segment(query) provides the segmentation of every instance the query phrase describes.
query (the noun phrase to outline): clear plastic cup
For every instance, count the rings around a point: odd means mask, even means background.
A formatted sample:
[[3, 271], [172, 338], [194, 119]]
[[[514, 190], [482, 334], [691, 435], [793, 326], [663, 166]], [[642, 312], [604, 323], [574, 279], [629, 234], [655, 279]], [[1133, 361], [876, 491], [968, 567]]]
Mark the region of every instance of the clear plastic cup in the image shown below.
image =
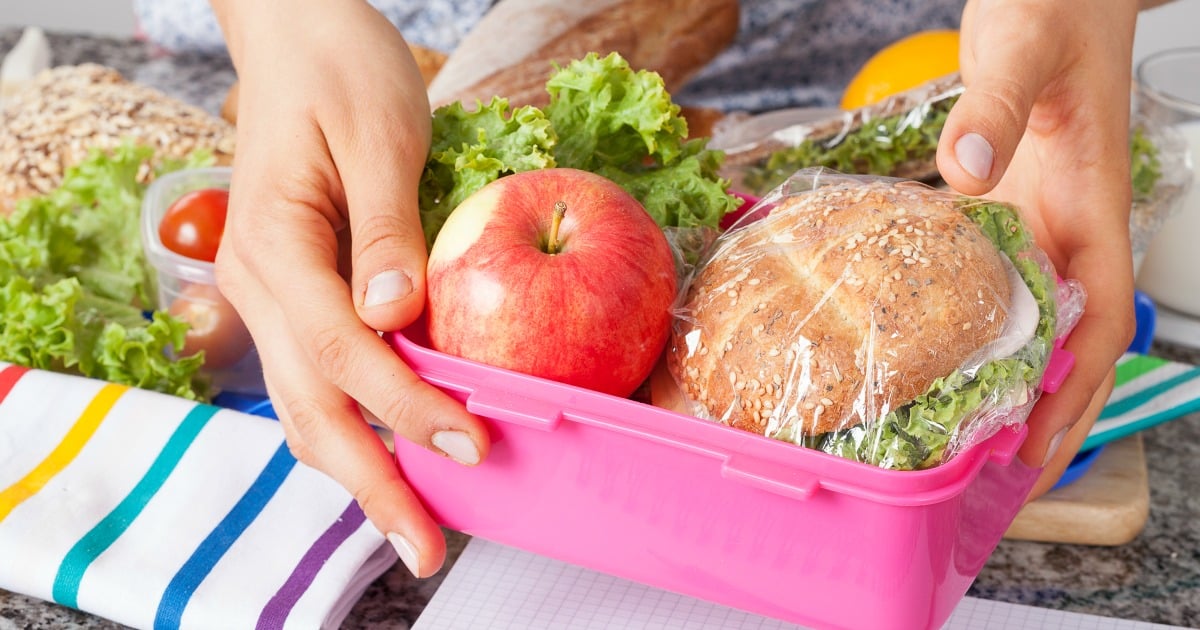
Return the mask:
[[[1200, 275], [1195, 270], [1200, 267], [1200, 247], [1196, 246], [1200, 232], [1200, 187], [1193, 182], [1200, 177], [1200, 46], [1166, 50], [1147, 57], [1136, 68], [1136, 114], [1177, 131], [1186, 144], [1185, 170], [1192, 173], [1189, 184], [1182, 194], [1177, 207], [1166, 220], [1150, 242], [1138, 271], [1137, 286], [1160, 304], [1190, 318], [1200, 318]], [[1200, 344], [1199, 337], [1193, 343]]]
[[266, 394], [259, 357], [240, 317], [216, 287], [213, 263], [184, 256], [167, 248], [159, 237], [159, 224], [170, 206], [185, 193], [204, 188], [228, 188], [232, 171], [228, 166], [178, 170], [160, 177], [149, 186], [143, 200], [141, 219], [142, 242], [148, 261], [156, 273], [158, 309], [165, 310], [192, 323], [192, 330], [184, 354], [204, 348], [207, 360], [202, 371], [209, 376], [216, 393], [231, 393], [262, 396]]

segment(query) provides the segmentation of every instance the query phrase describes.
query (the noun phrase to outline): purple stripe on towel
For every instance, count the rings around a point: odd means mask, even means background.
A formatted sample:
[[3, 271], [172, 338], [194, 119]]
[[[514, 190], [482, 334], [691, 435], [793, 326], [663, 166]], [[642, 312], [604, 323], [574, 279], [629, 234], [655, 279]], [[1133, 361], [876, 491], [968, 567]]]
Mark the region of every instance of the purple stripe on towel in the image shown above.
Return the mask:
[[256, 626], [257, 630], [270, 630], [282, 628], [292, 609], [309, 587], [327, 560], [365, 521], [365, 516], [355, 501], [351, 501], [339, 517], [321, 534], [299, 562], [285, 582], [263, 609]]

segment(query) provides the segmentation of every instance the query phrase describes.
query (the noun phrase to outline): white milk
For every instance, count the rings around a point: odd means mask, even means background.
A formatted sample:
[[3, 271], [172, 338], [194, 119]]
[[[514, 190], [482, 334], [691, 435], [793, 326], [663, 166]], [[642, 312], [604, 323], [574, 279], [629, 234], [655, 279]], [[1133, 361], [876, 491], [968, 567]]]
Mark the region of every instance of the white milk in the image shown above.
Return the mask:
[[1157, 303], [1185, 314], [1200, 318], [1200, 120], [1177, 124], [1176, 128], [1187, 142], [1195, 175], [1192, 185], [1177, 211], [1166, 219], [1148, 247], [1137, 277], [1137, 287], [1154, 299]]

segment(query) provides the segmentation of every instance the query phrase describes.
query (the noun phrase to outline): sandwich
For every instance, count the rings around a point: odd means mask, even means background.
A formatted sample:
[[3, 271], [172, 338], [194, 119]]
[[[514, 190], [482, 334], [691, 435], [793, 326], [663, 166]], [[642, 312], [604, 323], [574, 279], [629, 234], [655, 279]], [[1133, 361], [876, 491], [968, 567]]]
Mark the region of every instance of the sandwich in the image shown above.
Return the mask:
[[1004, 204], [967, 198], [908, 180], [844, 176], [817, 170], [800, 172], [792, 181], [812, 184], [767, 202], [720, 236], [698, 264], [683, 296], [667, 357], [667, 367], [691, 413], [742, 429], [891, 469], [926, 469], [990, 434], [1006, 420], [1023, 418], [1039, 392], [1040, 380], [1056, 335], [1056, 280], [1044, 255], [1035, 245], [1015, 208]]
[[724, 149], [727, 158], [721, 173], [740, 191], [758, 195], [765, 194], [800, 169], [822, 167], [840, 172], [903, 178], [935, 184], [940, 181], [936, 160], [937, 144], [948, 114], [964, 90], [960, 77], [956, 73], [920, 85], [866, 106], [776, 128], [769, 119], [788, 120], [776, 113], [723, 122], [713, 144]]

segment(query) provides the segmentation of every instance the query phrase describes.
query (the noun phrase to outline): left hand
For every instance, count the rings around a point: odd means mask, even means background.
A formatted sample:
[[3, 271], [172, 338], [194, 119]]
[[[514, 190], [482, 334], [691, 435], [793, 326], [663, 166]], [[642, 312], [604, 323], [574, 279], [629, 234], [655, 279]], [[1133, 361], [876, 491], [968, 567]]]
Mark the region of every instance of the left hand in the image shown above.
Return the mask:
[[1058, 392], [1040, 398], [1028, 419], [1029, 434], [1019, 454], [1024, 464], [1045, 469], [1029, 498], [1033, 499], [1052, 486], [1075, 454], [1111, 391], [1113, 365], [1131, 341], [1134, 332], [1132, 255], [1129, 233], [1131, 198], [1129, 155], [1130, 76], [1137, 3], [1087, 0], [969, 0], [962, 18], [960, 61], [965, 91], [949, 116], [939, 144], [937, 159], [940, 172], [949, 185], [967, 195], [985, 195], [1017, 205], [1061, 277], [1080, 280], [1087, 293], [1086, 309], [1064, 348], [1076, 355], [1075, 367]]

